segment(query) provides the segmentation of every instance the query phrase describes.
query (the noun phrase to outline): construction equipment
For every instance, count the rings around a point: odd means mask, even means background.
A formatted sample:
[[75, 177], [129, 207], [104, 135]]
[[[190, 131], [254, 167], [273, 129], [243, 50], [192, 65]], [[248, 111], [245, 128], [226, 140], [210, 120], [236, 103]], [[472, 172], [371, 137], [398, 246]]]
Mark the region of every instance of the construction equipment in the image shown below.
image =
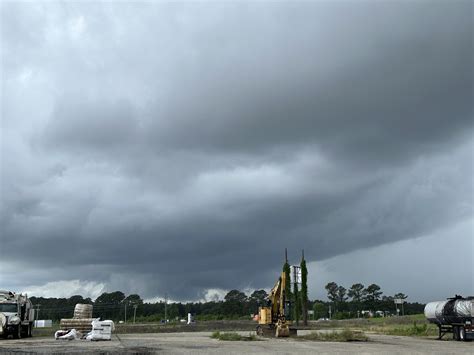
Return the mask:
[[291, 303], [287, 296], [285, 291], [286, 287], [286, 283], [291, 281], [286, 279], [286, 273], [282, 272], [278, 280], [268, 296], [268, 305], [263, 307], [259, 307], [259, 311], [258, 320], [259, 324], [256, 329], [257, 335], [277, 337], [287, 337], [291, 335], [296, 335], [296, 329], [290, 328], [291, 322], [289, 319]]
[[10, 335], [17, 339], [24, 337], [29, 337], [32, 335], [32, 331], [34, 320], [34, 309], [32, 304], [27, 295], [19, 294], [10, 291], [0, 290], [0, 335], [6, 338]]

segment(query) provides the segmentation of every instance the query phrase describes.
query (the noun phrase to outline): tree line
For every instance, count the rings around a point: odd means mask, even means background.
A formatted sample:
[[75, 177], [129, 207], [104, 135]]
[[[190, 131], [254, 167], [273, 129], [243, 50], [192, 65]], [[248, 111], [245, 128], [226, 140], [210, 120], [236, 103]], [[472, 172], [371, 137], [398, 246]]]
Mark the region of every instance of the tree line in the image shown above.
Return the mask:
[[[424, 308], [424, 304], [418, 303], [410, 303], [405, 301], [409, 297], [403, 293], [398, 293], [392, 296], [383, 295], [380, 285], [375, 284], [371, 284], [366, 287], [361, 283], [355, 283], [348, 289], [334, 282], [330, 282], [325, 287], [329, 302], [316, 301], [313, 306], [315, 317], [328, 317], [330, 312], [336, 319], [351, 318], [365, 316], [369, 314], [372, 316], [379, 314], [389, 315], [397, 314], [397, 309], [404, 314], [413, 314], [422, 313]], [[402, 299], [404, 302], [403, 306], [395, 306], [395, 299]]]
[[[137, 322], [149, 321], [158, 322], [166, 319], [173, 320], [186, 318], [188, 313], [194, 314], [196, 320], [250, 319], [252, 315], [257, 313], [259, 307], [267, 304], [267, 292], [262, 289], [253, 291], [250, 295], [235, 289], [228, 292], [222, 301], [196, 302], [174, 302], [165, 304], [165, 302], [147, 303], [137, 294], [126, 295], [120, 291], [103, 293], [94, 300], [77, 295], [67, 298], [57, 298], [29, 297], [37, 310], [39, 307], [39, 319], [50, 319], [57, 321], [63, 318], [72, 318], [76, 303], [93, 304], [93, 316], [116, 321], [127, 319], [128, 322], [132, 322], [135, 315]], [[337, 319], [357, 317], [357, 311], [370, 310], [374, 312], [378, 310], [395, 313], [394, 298], [406, 298], [402, 293], [394, 296], [383, 296], [379, 286], [373, 284], [366, 287], [360, 284], [355, 284], [348, 290], [332, 282], [325, 286], [328, 293], [328, 301], [318, 300], [308, 300], [305, 295], [307, 291], [302, 289], [298, 294], [300, 307], [293, 307], [293, 313], [292, 317], [295, 321], [304, 318], [304, 307], [315, 312], [310, 318], [329, 318], [329, 309], [331, 308], [332, 317]], [[405, 314], [423, 313], [424, 304], [414, 303], [405, 303], [404, 308]], [[295, 294], [294, 289], [290, 295], [294, 301]]]
[[[39, 319], [50, 319], [57, 321], [63, 318], [71, 318], [76, 303], [93, 304], [93, 317], [99, 317], [105, 319], [133, 321], [134, 317], [137, 322], [148, 321], [158, 322], [165, 319], [173, 320], [186, 318], [188, 313], [194, 314], [196, 320], [247, 319], [258, 312], [259, 307], [267, 305], [267, 292], [262, 289], [253, 291], [250, 295], [236, 289], [228, 292], [222, 301], [196, 302], [183, 303], [179, 302], [166, 303], [162, 301], [154, 303], [147, 303], [137, 294], [125, 295], [122, 291], [104, 292], [94, 300], [77, 295], [67, 298], [55, 298], [29, 297], [39, 312]], [[395, 314], [394, 298], [407, 299], [406, 294], [398, 293], [393, 296], [384, 296], [379, 285], [371, 284], [366, 287], [360, 283], [354, 284], [348, 289], [334, 282], [327, 283], [326, 288], [328, 301], [308, 299], [306, 263], [303, 256], [300, 264], [301, 270], [301, 291], [295, 283], [291, 291], [291, 283], [287, 281], [285, 292], [292, 305], [290, 318], [297, 323], [301, 320], [306, 323], [308, 315], [308, 310], [312, 310], [311, 319], [328, 318], [340, 319], [367, 316], [366, 311], [370, 311], [374, 316], [378, 310], [386, 314]], [[403, 307], [404, 314], [414, 314], [423, 312], [424, 304], [416, 303], [405, 303]], [[290, 280], [290, 266], [286, 260], [283, 269], [287, 280]]]
[[133, 321], [134, 316], [137, 321], [161, 321], [165, 319], [173, 320], [185, 318], [189, 312], [194, 315], [197, 320], [244, 319], [249, 319], [251, 315], [258, 312], [258, 308], [266, 303], [267, 292], [263, 290], [256, 290], [248, 296], [243, 292], [235, 289], [228, 292], [222, 301], [196, 302], [190, 302], [184, 303], [178, 302], [166, 303], [162, 301], [154, 303], [147, 303], [137, 294], [125, 295], [122, 291], [104, 292], [94, 301], [90, 298], [84, 298], [80, 295], [76, 295], [69, 298], [56, 298], [30, 297], [34, 307], [39, 310], [39, 319], [51, 319], [55, 321], [65, 318], [72, 318], [75, 305], [81, 303], [93, 305], [93, 318], [98, 317], [105, 319]]

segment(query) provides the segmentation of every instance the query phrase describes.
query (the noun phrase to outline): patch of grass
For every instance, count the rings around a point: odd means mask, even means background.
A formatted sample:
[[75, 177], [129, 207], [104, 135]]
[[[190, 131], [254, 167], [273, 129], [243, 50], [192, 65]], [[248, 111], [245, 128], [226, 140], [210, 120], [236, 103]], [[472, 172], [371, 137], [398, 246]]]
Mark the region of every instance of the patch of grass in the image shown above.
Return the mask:
[[216, 339], [223, 341], [256, 341], [258, 340], [256, 336], [251, 334], [247, 336], [243, 336], [235, 332], [230, 332], [222, 333], [218, 331], [212, 333], [211, 338]]
[[298, 339], [304, 340], [321, 341], [343, 342], [362, 341], [368, 341], [368, 337], [362, 332], [358, 331], [354, 331], [347, 329], [341, 331], [319, 332], [313, 332], [310, 334], [298, 337]]
[[374, 331], [380, 332], [384, 334], [390, 335], [407, 336], [430, 336], [437, 335], [437, 329], [433, 325], [429, 325], [425, 323], [418, 326], [416, 320], [411, 326], [407, 326], [389, 327], [380, 329]]
[[424, 314], [416, 314], [414, 315], [399, 316], [385, 317], [363, 318], [360, 319], [366, 321], [366, 323], [375, 325], [378, 324], [388, 325], [393, 324], [411, 324], [416, 321], [418, 323], [423, 323], [427, 322]]
[[53, 337], [55, 332], [60, 329], [59, 324], [60, 323], [53, 323], [52, 327], [38, 328], [34, 327], [32, 333], [33, 337]]

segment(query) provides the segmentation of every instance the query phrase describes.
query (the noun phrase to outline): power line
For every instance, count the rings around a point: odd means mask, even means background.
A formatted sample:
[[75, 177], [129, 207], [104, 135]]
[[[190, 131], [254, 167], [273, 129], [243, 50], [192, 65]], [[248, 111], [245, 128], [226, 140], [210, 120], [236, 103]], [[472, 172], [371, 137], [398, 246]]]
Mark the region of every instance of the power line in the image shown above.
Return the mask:
[[[101, 303], [99, 304], [92, 304], [93, 308], [95, 309], [99, 308], [116, 307], [120, 307], [124, 304], [120, 303]], [[55, 310], [60, 309], [58, 310], [70, 309], [74, 309], [75, 305], [73, 306], [66, 306], [54, 307], [44, 308], [44, 310]]]

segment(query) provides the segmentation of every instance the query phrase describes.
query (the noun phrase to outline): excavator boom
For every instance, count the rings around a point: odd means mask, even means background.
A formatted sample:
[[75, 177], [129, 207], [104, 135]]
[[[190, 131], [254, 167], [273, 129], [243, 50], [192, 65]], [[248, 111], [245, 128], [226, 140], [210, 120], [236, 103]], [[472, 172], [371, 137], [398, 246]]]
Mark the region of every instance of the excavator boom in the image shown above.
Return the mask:
[[290, 334], [290, 327], [289, 329], [290, 322], [286, 320], [285, 313], [285, 307], [287, 303], [287, 297], [285, 293], [286, 285], [286, 275], [283, 271], [275, 285], [270, 292], [268, 298], [270, 305], [266, 307], [259, 307], [259, 326], [257, 326], [257, 335], [272, 335], [278, 337], [288, 337]]

